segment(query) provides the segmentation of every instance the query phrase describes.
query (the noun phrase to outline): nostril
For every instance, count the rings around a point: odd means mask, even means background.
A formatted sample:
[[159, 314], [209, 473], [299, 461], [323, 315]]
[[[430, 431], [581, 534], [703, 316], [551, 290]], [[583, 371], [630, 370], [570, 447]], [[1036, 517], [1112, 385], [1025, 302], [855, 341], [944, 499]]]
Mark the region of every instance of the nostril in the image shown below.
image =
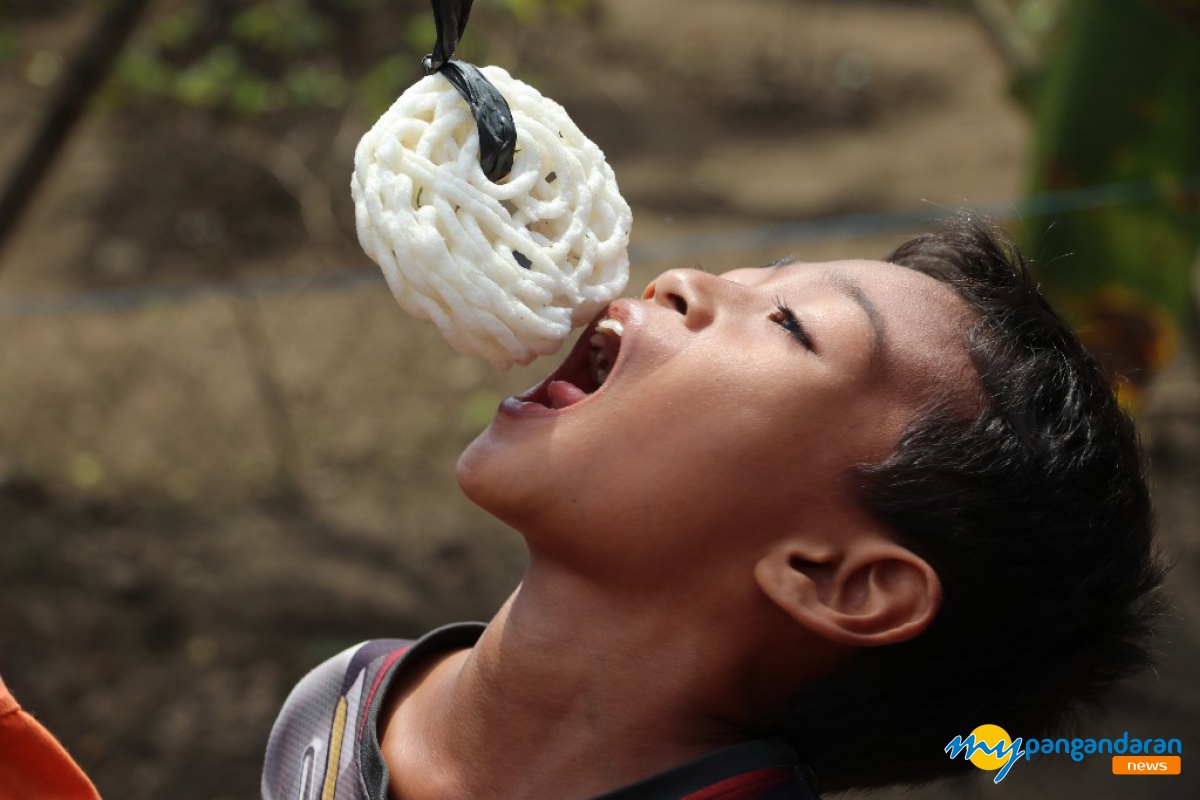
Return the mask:
[[673, 305], [676, 311], [682, 315], [686, 315], [688, 310], [688, 304], [681, 296], [674, 294], [669, 294], [668, 299]]

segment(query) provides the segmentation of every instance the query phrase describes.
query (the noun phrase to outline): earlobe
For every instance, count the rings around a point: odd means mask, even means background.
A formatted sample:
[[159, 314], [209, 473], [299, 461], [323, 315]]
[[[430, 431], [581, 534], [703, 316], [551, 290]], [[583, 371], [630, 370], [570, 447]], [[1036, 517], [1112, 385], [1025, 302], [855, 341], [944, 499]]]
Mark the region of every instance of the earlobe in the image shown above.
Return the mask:
[[755, 574], [760, 588], [772, 601], [804, 627], [833, 642], [853, 646], [877, 646], [909, 640], [927, 628], [936, 615], [940, 601], [940, 582], [930, 565], [905, 547], [887, 540], [873, 539], [837, 549], [795, 541], [783, 543], [759, 561]]

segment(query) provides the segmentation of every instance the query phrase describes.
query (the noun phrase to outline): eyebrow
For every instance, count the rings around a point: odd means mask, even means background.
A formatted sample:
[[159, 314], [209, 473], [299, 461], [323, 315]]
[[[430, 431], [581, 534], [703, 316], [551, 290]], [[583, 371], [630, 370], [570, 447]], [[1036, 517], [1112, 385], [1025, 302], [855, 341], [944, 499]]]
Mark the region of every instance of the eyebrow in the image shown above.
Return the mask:
[[886, 343], [885, 325], [877, 308], [856, 280], [836, 271], [827, 271], [822, 274], [822, 280], [853, 300], [865, 313], [871, 325], [874, 334], [872, 350], [872, 362], [884, 350]]

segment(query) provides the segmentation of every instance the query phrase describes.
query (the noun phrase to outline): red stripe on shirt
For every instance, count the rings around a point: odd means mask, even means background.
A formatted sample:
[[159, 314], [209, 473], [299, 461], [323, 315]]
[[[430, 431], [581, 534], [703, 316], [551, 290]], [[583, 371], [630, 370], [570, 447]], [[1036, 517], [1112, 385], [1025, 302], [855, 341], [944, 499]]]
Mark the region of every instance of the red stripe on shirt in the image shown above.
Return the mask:
[[368, 695], [363, 705], [363, 712], [358, 733], [359, 738], [362, 736], [374, 697], [381, 682], [388, 673], [391, 666], [405, 653], [408, 648], [404, 647], [395, 651], [389, 655], [379, 670]]
[[682, 800], [747, 800], [756, 796], [760, 793], [785, 783], [790, 777], [789, 771], [779, 768], [766, 768], [732, 777], [688, 795]]

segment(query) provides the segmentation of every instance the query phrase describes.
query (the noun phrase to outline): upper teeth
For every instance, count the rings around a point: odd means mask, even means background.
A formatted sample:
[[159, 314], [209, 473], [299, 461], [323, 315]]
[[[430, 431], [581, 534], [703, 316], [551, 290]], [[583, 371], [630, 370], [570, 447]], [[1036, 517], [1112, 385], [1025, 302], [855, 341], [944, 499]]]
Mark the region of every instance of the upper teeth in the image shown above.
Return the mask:
[[623, 327], [620, 322], [612, 319], [605, 319], [599, 323], [589, 341], [590, 346], [588, 356], [591, 376], [597, 387], [602, 386], [611, 369], [608, 359], [604, 338], [605, 333], [619, 337], [623, 335]]
[[619, 321], [612, 319], [603, 319], [597, 326], [596, 331], [608, 331], [619, 337], [623, 336], [623, 326]]

